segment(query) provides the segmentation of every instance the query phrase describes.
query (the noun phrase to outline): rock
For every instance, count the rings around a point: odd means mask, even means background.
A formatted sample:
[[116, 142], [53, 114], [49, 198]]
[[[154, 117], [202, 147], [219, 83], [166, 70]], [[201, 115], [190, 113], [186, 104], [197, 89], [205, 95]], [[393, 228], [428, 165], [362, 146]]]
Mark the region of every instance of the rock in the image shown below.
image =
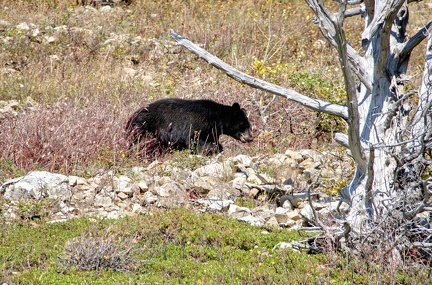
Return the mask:
[[145, 210], [140, 204], [135, 203], [134, 205], [133, 203], [132, 209], [132, 213], [142, 214], [147, 212]]
[[202, 176], [197, 179], [194, 184], [194, 189], [198, 194], [203, 195], [207, 195], [210, 191], [216, 187], [220, 187], [221, 181], [217, 178], [209, 176]]
[[307, 219], [305, 220], [309, 220], [313, 221], [314, 219], [314, 217], [313, 210], [309, 204], [306, 204], [302, 210], [301, 208], [300, 215], [305, 218]]
[[292, 249], [293, 247], [291, 243], [287, 242], [280, 242], [274, 246], [273, 249]]
[[259, 210], [256, 208], [255, 207], [252, 211], [253, 215], [256, 217], [263, 218], [261, 219], [267, 220], [275, 216], [273, 211], [269, 209]]
[[146, 181], [142, 180], [137, 183], [133, 185], [142, 193], [146, 192], [149, 188], [149, 187]]
[[12, 26], [11, 23], [8, 22], [4, 20], [0, 19], [0, 29], [4, 28], [8, 28]]
[[[49, 44], [54, 43], [59, 41], [59, 39], [57, 37], [53, 36], [45, 36], [43, 37], [43, 41], [45, 44]], [[52, 57], [49, 58], [53, 59]]]
[[237, 205], [231, 203], [228, 209], [228, 215], [231, 217], [236, 219], [245, 217], [246, 216], [251, 215], [251, 211], [249, 208], [245, 207], [241, 207]]
[[239, 165], [243, 167], [250, 168], [254, 167], [253, 161], [252, 160], [249, 156], [241, 154], [242, 155], [238, 155], [235, 157], [233, 159], [234, 164], [237, 166]]
[[273, 164], [279, 166], [285, 164], [286, 159], [287, 161], [287, 156], [283, 154], [274, 154], [270, 159], [269, 157], [268, 163]]
[[[46, 197], [60, 201], [55, 206], [56, 212], [50, 214], [52, 219], [60, 220], [72, 217], [89, 216], [116, 218], [126, 215], [136, 215], [146, 213], [151, 209], [150, 205], [166, 208], [180, 207], [192, 208], [197, 211], [226, 212], [229, 217], [257, 226], [289, 227], [293, 229], [302, 225], [303, 218], [313, 220], [313, 213], [303, 189], [309, 184], [301, 182], [328, 168], [330, 172], [334, 167], [325, 162], [324, 155], [317, 152], [301, 151], [302, 152], [287, 151], [287, 154], [276, 154], [271, 157], [252, 158], [245, 155], [239, 155], [221, 162], [213, 162], [194, 170], [173, 167], [172, 163], [155, 161], [146, 167], [134, 167], [124, 175], [118, 175], [109, 171], [91, 178], [87, 178], [42, 172], [32, 172], [26, 176], [8, 181], [0, 187], [0, 192], [8, 201], [3, 206], [4, 218], [9, 219], [19, 219], [18, 210], [13, 201], [23, 199], [27, 201], [40, 199]], [[342, 215], [335, 210], [339, 203], [332, 197], [318, 193], [311, 193], [313, 206], [320, 215]], [[21, 111], [26, 108], [32, 108], [37, 103], [22, 103], [7, 101], [0, 101], [0, 108], [9, 104], [11, 110]], [[233, 203], [239, 196], [254, 198], [253, 205], [261, 205], [255, 208], [239, 207]], [[270, 164], [277, 169], [270, 175], [264, 171]], [[339, 210], [348, 211], [349, 207], [346, 203], [342, 203]], [[208, 161], [219, 161], [221, 156]], [[337, 178], [329, 176], [326, 181]], [[169, 175], [160, 177], [162, 172]]]
[[285, 155], [289, 158], [293, 159], [294, 160], [298, 163], [302, 162], [304, 160], [303, 155], [298, 152], [293, 151], [288, 149], [287, 151], [286, 149]]
[[305, 150], [301, 150], [300, 153], [303, 157], [307, 157], [311, 159], [310, 160], [321, 164], [323, 160], [323, 154], [317, 151], [310, 149], [303, 149]]
[[260, 185], [265, 184], [265, 180], [264, 182], [258, 175], [255, 174], [253, 174], [247, 177], [247, 182], [254, 184]]
[[184, 193], [185, 193], [185, 188], [180, 184], [176, 182], [172, 181], [169, 182], [160, 186], [155, 187], [153, 191], [159, 196], [162, 197], [170, 197], [175, 195], [179, 193], [179, 192]]
[[224, 163], [211, 163], [213, 164], [206, 165], [199, 168], [194, 171], [198, 176], [209, 176], [214, 177], [223, 178], [227, 176], [227, 173], [231, 173], [232, 172], [232, 168], [228, 163], [222, 164]]
[[260, 190], [256, 188], [251, 188], [248, 196], [250, 196], [248, 197], [254, 199], [259, 195], [260, 191]]
[[275, 211], [275, 215], [276, 214], [286, 215], [289, 211], [289, 210], [282, 207], [277, 207]]
[[298, 221], [302, 219], [298, 212], [296, 211], [291, 211], [286, 214], [288, 218], [289, 219], [294, 221]]
[[285, 228], [287, 228], [295, 226], [296, 223], [294, 223], [296, 222], [290, 219], [287, 219], [286, 222], [282, 223], [279, 223], [279, 226]]
[[72, 195], [69, 184], [69, 178], [65, 175], [46, 172], [44, 171], [34, 171], [22, 177], [8, 181], [0, 187], [0, 193], [4, 193], [5, 199], [12, 201], [17, 201], [21, 199], [27, 200], [34, 199], [38, 200], [45, 197], [52, 199], [61, 201], [69, 199]]
[[122, 200], [125, 200], [130, 197], [130, 196], [125, 193], [121, 192], [117, 194], [117, 197]]
[[290, 211], [294, 210], [294, 208], [290, 201], [288, 199], [286, 202], [285, 200], [282, 204], [282, 206], [283, 208], [288, 210], [289, 211]]
[[30, 30], [30, 28], [29, 24], [25, 23], [27, 22], [23, 22], [19, 24], [14, 27], [18, 30]]
[[231, 200], [210, 199], [199, 199], [196, 201], [200, 204], [207, 205], [207, 206], [210, 210], [214, 210], [219, 211], [229, 209], [227, 208], [231, 207], [229, 206], [235, 202]]
[[104, 13], [111, 12], [113, 10], [111, 6], [107, 5], [106, 6], [102, 6], [99, 10], [100, 13]]
[[236, 174], [233, 180], [232, 181], [232, 187], [239, 190], [244, 193], [247, 194], [249, 193], [249, 189], [245, 184], [247, 180], [247, 176], [242, 173], [238, 175]]
[[207, 194], [207, 198], [214, 199], [234, 199], [240, 196], [241, 192], [240, 191], [236, 189], [231, 187], [228, 183], [222, 182], [220, 182], [214, 186]]
[[104, 207], [102, 208], [110, 207], [112, 204], [112, 200], [111, 198], [104, 195], [98, 194], [97, 194], [94, 199], [94, 205], [98, 207]]
[[279, 227], [279, 223], [277, 219], [275, 218], [277, 217], [272, 217], [266, 221], [265, 225], [268, 226]]
[[[0, 119], [10, 116], [14, 116], [18, 115], [19, 106], [19, 102], [17, 100], [13, 100], [5, 101], [0, 100]], [[6, 68], [11, 70], [2, 69], [0, 72], [4, 74], [19, 72], [17, 71], [10, 71], [14, 69], [8, 68]]]
[[250, 224], [251, 225], [261, 227], [265, 224], [265, 220], [259, 217], [254, 217], [251, 215], [247, 216], [241, 218], [236, 219]]
[[148, 192], [145, 192], [142, 198], [142, 203], [145, 205], [153, 204], [158, 201], [158, 197], [151, 192], [150, 191], [146, 191]]
[[133, 192], [130, 178], [126, 176], [120, 176], [118, 177], [113, 177], [113, 185], [115, 192], [116, 192], [120, 199], [125, 200], [123, 199], [129, 198], [133, 196]]
[[278, 224], [283, 224], [287, 223], [287, 222], [289, 219], [287, 215], [285, 214], [280, 214], [276, 213], [274, 216], [275, 219], [276, 217], [276, 221], [277, 219]]

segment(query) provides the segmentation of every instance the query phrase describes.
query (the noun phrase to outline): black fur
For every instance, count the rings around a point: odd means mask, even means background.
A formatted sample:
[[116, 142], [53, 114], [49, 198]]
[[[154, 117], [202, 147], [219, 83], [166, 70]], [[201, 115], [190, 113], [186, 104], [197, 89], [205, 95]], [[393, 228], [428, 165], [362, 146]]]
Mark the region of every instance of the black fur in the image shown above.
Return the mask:
[[250, 124], [245, 112], [238, 103], [234, 103], [232, 106], [224, 105], [208, 100], [163, 99], [154, 102], [147, 106], [140, 109], [133, 114], [127, 123], [126, 130], [131, 140], [131, 148], [136, 145], [149, 134], [154, 135], [164, 148], [171, 148], [179, 150], [189, 149], [197, 153], [211, 154], [219, 152], [223, 150], [222, 146], [219, 142], [219, 136], [223, 134], [228, 135], [243, 142], [249, 142], [253, 140], [250, 131]]

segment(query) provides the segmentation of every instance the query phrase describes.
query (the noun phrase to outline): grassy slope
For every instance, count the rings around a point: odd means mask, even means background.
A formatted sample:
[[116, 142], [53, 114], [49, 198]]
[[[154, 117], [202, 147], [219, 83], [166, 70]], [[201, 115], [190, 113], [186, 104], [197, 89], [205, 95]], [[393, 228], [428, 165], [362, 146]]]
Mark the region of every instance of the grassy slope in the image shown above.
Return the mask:
[[[184, 50], [170, 46], [169, 30], [172, 29], [198, 43], [227, 62], [246, 72], [299, 90], [310, 96], [323, 97], [340, 103], [344, 95], [337, 69], [335, 54], [328, 45], [312, 47], [321, 35], [311, 23], [312, 14], [303, 2], [227, 1], [167, 1], [162, 4], [158, 1], [137, 1], [130, 7], [119, 7], [110, 12], [100, 13], [75, 7], [68, 1], [52, 1], [26, 2], [6, 1], [6, 9], [0, 10], [0, 17], [15, 26], [22, 22], [34, 23], [42, 34], [34, 37], [13, 27], [4, 30], [1, 36], [14, 38], [1, 48], [2, 66], [15, 68], [19, 73], [1, 75], [0, 96], [2, 100], [18, 99], [24, 108], [28, 96], [39, 105], [36, 112], [27, 112], [9, 120], [1, 122], [0, 143], [0, 180], [37, 168], [76, 174], [91, 173], [100, 168], [119, 167], [135, 162], [124, 158], [125, 146], [123, 128], [128, 115], [146, 103], [162, 97], [207, 98], [228, 104], [237, 101], [248, 111], [257, 140], [246, 147], [226, 138], [227, 151], [255, 154], [271, 151], [283, 151], [287, 148], [306, 148], [331, 141], [330, 132], [344, 127], [340, 120], [313, 113], [283, 99], [278, 99], [262, 114], [258, 111], [270, 102], [272, 96], [238, 84]], [[53, 44], [43, 44], [43, 37], [54, 35], [57, 39]], [[136, 76], [127, 76], [127, 68], [137, 70]], [[67, 26], [65, 32], [57, 33], [53, 28]]]
[[[249, 154], [283, 151], [287, 148], [326, 147], [331, 141], [331, 132], [344, 127], [337, 119], [313, 113], [287, 101], [277, 99], [264, 114], [259, 114], [259, 108], [267, 105], [271, 97], [263, 93], [238, 84], [185, 51], [170, 47], [168, 33], [171, 28], [198, 43], [227, 62], [248, 73], [298, 90], [305, 94], [343, 103], [343, 90], [335, 53], [329, 46], [318, 41], [322, 38], [319, 31], [311, 22], [313, 15], [302, 1], [138, 1], [128, 7], [119, 7], [109, 13], [101, 14], [75, 7], [75, 1], [57, 0], [26, 1], [4, 0], [0, 12], [0, 19], [10, 22], [14, 26], [22, 22], [34, 23], [43, 34], [52, 36], [54, 27], [67, 25], [67, 32], [59, 34], [53, 44], [42, 44], [39, 38], [13, 28], [0, 29], [0, 37], [13, 39], [0, 46], [0, 68], [11, 67], [20, 72], [11, 74], [0, 74], [0, 100], [18, 100], [23, 109], [28, 97], [37, 103], [36, 111], [22, 113], [17, 117], [0, 121], [0, 182], [34, 169], [39, 169], [90, 176], [101, 168], [121, 169], [142, 162], [125, 156], [124, 123], [131, 113], [146, 102], [164, 97], [209, 98], [225, 103], [237, 101], [247, 109], [255, 128], [256, 142], [246, 147], [227, 139], [227, 154], [243, 152]], [[0, 272], [4, 280], [12, 280], [17, 284], [115, 284], [122, 283], [155, 284], [159, 283], [212, 284], [286, 284], [288, 279], [291, 284], [387, 283], [397, 278], [394, 273], [334, 257], [310, 256], [289, 251], [272, 251], [277, 242], [300, 238], [293, 233], [275, 230], [264, 236], [259, 229], [211, 215], [197, 215], [179, 211], [115, 221], [75, 220], [60, 224], [46, 224], [43, 220], [1, 225]], [[134, 256], [136, 263], [127, 273], [88, 271], [63, 267], [59, 265], [67, 241], [91, 233], [102, 240], [106, 233], [113, 233], [121, 238], [136, 237]], [[425, 275], [412, 276], [405, 274], [397, 277], [402, 284], [426, 284]], [[124, 35], [128, 40], [105, 43], [116, 35]], [[125, 67], [139, 70], [135, 77], [126, 76]], [[360, 24], [350, 20], [347, 29], [355, 30]], [[414, 67], [418, 65], [422, 54], [413, 56]], [[418, 26], [424, 17], [420, 16], [415, 19]], [[356, 33], [351, 32], [348, 37], [355, 39]]]

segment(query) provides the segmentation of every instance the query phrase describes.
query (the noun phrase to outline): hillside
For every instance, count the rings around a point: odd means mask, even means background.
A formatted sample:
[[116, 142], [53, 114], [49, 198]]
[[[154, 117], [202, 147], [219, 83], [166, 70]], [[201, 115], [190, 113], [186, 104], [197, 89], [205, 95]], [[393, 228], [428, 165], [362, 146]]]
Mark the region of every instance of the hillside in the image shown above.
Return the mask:
[[[288, 231], [311, 226], [300, 212], [309, 206], [305, 199], [308, 189], [312, 191], [315, 205], [326, 215], [337, 214], [338, 190], [348, 182], [352, 174], [352, 160], [333, 139], [334, 132], [345, 131], [345, 121], [328, 115], [315, 113], [293, 102], [239, 84], [179, 46], [169, 36], [169, 30], [173, 29], [243, 72], [295, 90], [305, 95], [343, 104], [345, 93], [336, 52], [324, 40], [313, 21], [313, 14], [303, 1], [268, 1], [246, 0], [190, 1], [184, 0], [162, 1], [137, 0], [111, 5], [83, 5], [89, 1], [55, 0], [27, 1], [3, 0], [0, 9], [0, 183], [1, 189], [0, 276], [9, 284], [34, 284], [38, 283], [76, 284], [129, 282], [133, 284], [193, 283], [198, 280], [203, 284], [285, 284], [287, 277], [297, 284], [373, 284], [382, 283], [419, 284], [426, 281], [428, 272], [421, 270], [384, 269], [366, 261], [350, 260], [343, 254], [311, 255], [278, 248], [279, 242], [306, 241], [311, 233]], [[251, 121], [254, 140], [245, 144], [223, 135], [224, 152], [216, 156], [190, 155], [187, 151], [129, 152], [125, 126], [130, 116], [138, 109], [158, 99], [169, 98], [210, 99], [229, 106], [238, 101]], [[61, 179], [59, 188], [41, 183], [16, 187], [21, 178], [34, 171]], [[357, 39], [363, 24], [350, 19], [345, 23], [349, 39]], [[413, 81], [419, 80], [423, 56], [420, 52], [412, 57]], [[87, 243], [112, 251], [105, 256], [80, 247]], [[428, 13], [420, 9], [412, 25], [421, 26]], [[112, 257], [114, 262], [105, 267], [92, 267], [97, 261], [92, 255], [102, 263]], [[89, 262], [79, 264], [74, 254]], [[30, 189], [25, 195], [20, 189]]]

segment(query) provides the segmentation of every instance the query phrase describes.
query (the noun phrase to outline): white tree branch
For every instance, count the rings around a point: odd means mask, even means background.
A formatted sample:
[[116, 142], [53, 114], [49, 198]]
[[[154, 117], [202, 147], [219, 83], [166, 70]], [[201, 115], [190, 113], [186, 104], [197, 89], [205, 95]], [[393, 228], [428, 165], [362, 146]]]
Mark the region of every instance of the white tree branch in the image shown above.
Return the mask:
[[429, 22], [426, 26], [421, 29], [413, 36], [406, 42], [401, 46], [401, 51], [399, 56], [401, 60], [405, 58], [411, 54], [412, 50], [428, 36], [431, 32], [432, 22]]
[[[317, 17], [318, 23], [320, 24], [320, 28], [324, 37], [336, 48], [338, 47], [335, 37], [336, 37], [336, 32], [334, 24], [336, 16], [331, 13], [323, 4], [321, 0], [306, 0], [306, 1]], [[372, 89], [370, 82], [371, 75], [370, 77], [365, 61], [347, 41], [346, 43], [347, 56], [352, 68], [356, 75], [368, 90]]]
[[348, 111], [346, 106], [335, 104], [317, 99], [314, 99], [303, 95], [291, 89], [288, 89], [262, 80], [251, 76], [239, 71], [203, 49], [199, 47], [186, 38], [183, 37], [171, 29], [171, 37], [181, 46], [185, 47], [190, 51], [225, 73], [230, 77], [237, 81], [255, 88], [257, 88], [285, 98], [301, 104], [304, 106], [314, 110], [338, 116], [348, 120]]
[[358, 163], [359, 167], [365, 172], [367, 164], [361, 144], [360, 135], [359, 110], [357, 97], [356, 84], [348, 61], [347, 50], [347, 43], [343, 27], [344, 14], [346, 9], [346, 4], [341, 3], [340, 6], [339, 11], [335, 20], [332, 24], [334, 25], [335, 33], [334, 38], [337, 44], [339, 54], [339, 58], [344, 78], [346, 92], [348, 101], [347, 103], [348, 111], [350, 118], [348, 121], [349, 126], [348, 131], [350, 150], [354, 160]]

